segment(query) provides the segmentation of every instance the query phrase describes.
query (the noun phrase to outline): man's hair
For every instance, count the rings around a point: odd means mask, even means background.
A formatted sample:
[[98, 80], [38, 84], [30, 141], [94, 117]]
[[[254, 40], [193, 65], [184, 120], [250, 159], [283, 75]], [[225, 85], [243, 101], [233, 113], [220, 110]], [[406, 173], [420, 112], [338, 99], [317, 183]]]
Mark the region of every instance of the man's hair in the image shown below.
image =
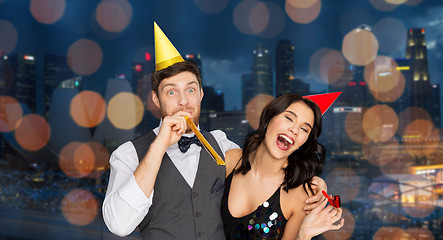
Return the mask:
[[200, 72], [198, 68], [193, 62], [189, 61], [182, 61], [184, 62], [179, 62], [172, 65], [164, 69], [158, 71], [154, 71], [151, 78], [151, 83], [152, 89], [158, 96], [158, 88], [162, 80], [172, 77], [182, 72], [189, 72], [193, 73], [196, 77], [198, 81], [200, 89], [202, 88], [202, 83], [201, 76]]

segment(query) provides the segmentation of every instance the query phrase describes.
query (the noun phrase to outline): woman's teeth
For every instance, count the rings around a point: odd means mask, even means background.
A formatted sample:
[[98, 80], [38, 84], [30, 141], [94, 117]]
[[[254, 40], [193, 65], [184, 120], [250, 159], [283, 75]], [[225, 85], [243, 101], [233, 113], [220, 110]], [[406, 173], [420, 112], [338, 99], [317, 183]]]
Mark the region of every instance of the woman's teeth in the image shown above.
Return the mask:
[[279, 135], [279, 137], [281, 137], [285, 139], [289, 144], [293, 144], [293, 142], [290, 138], [285, 135]]

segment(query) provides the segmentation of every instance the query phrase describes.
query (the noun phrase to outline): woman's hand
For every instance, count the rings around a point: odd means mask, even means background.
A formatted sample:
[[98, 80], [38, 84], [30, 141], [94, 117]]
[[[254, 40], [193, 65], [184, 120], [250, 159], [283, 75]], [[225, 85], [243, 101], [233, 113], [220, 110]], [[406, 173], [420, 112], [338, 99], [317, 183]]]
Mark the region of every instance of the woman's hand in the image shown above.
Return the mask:
[[314, 195], [309, 197], [306, 201], [307, 205], [303, 209], [307, 215], [315, 208], [320, 205], [325, 198], [322, 193], [322, 189], [323, 190], [327, 192], [327, 186], [325, 182], [322, 178], [316, 176], [315, 175], [311, 181], [311, 187], [314, 191]]
[[[298, 233], [297, 240], [302, 240], [311, 239], [311, 238], [329, 230], [336, 230], [341, 228], [344, 224], [344, 219], [341, 219], [342, 215], [343, 211], [341, 208], [335, 208], [329, 204], [326, 208], [326, 205], [328, 202], [326, 198], [324, 198], [320, 205], [313, 209], [304, 219]], [[336, 225], [333, 224], [340, 220], [342, 220]]]

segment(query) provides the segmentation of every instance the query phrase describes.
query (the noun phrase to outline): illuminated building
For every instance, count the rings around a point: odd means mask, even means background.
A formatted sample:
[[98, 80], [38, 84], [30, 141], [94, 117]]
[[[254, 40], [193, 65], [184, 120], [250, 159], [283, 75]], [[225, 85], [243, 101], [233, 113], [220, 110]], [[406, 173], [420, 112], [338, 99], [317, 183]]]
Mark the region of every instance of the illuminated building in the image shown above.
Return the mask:
[[210, 122], [213, 129], [217, 129], [221, 130], [226, 133], [227, 137], [232, 141], [239, 145], [242, 148], [246, 135], [253, 130], [248, 123], [246, 119], [244, 111], [231, 111], [225, 112], [213, 113], [209, 115]]
[[[428, 71], [427, 48], [425, 38], [425, 29], [421, 28], [416, 29], [409, 29], [407, 34], [406, 59], [412, 59], [412, 66], [411, 70], [412, 76], [411, 81], [406, 84], [410, 86], [410, 105], [421, 108], [425, 110], [429, 113], [433, 112], [432, 107], [433, 103], [430, 98], [432, 92], [432, 88], [430, 75]], [[434, 123], [439, 126], [440, 124], [439, 117], [440, 119], [440, 113], [438, 113], [438, 119], [433, 119]], [[419, 117], [412, 116], [413, 120]], [[433, 118], [436, 115], [432, 115]]]
[[[340, 77], [333, 83], [329, 84], [329, 92], [343, 91], [337, 100], [323, 116], [323, 128], [328, 130], [322, 133], [321, 138], [321, 142], [325, 144], [330, 154], [338, 156], [349, 155], [356, 158], [361, 157], [362, 151], [362, 143], [365, 136], [361, 131], [359, 132], [355, 126], [361, 126], [364, 111], [373, 104], [373, 99], [364, 80], [363, 75], [364, 67], [352, 65], [346, 62], [344, 71], [340, 70]], [[336, 74], [336, 69], [331, 68], [329, 72], [329, 77]], [[350, 129], [356, 129], [353, 131], [346, 131]], [[353, 132], [351, 137], [348, 135]]]
[[290, 84], [290, 91], [291, 93], [295, 93], [303, 96], [311, 94], [310, 93], [310, 89], [309, 84], [304, 82], [300, 79], [291, 78], [289, 82]]
[[254, 97], [253, 92], [253, 77], [251, 73], [247, 73], [249, 74], [243, 74], [241, 78], [241, 82], [242, 98], [242, 110], [245, 110], [246, 106], [250, 100]]
[[186, 54], [184, 58], [186, 60], [193, 62], [198, 68], [202, 76], [202, 80], [203, 78], [202, 67], [202, 63], [200, 54]]
[[275, 68], [276, 74], [276, 83], [275, 92], [276, 90], [275, 96], [279, 96], [283, 94], [292, 92], [291, 91], [290, 81], [294, 79], [294, 47], [289, 40], [280, 40], [276, 48], [276, 64]]
[[28, 107], [31, 112], [35, 112], [36, 108], [36, 72], [35, 59], [34, 55], [20, 53], [8, 57], [8, 62], [13, 72], [14, 81], [8, 95], [16, 98], [19, 102], [24, 104]]
[[214, 129], [218, 129], [219, 128], [214, 128], [211, 124], [209, 116], [217, 112], [224, 112], [224, 95], [222, 91], [216, 90], [212, 87], [208, 86], [203, 86], [204, 97], [203, 97], [201, 105], [201, 111], [200, 115], [199, 124], [201, 129], [206, 131]]
[[151, 102], [153, 104], [150, 94], [152, 90], [151, 83], [151, 79], [152, 73], [154, 69], [154, 62], [152, 56], [149, 52], [145, 52], [144, 61], [134, 62], [132, 64], [132, 71], [131, 86], [136, 95], [141, 99], [145, 108], [142, 121], [136, 126], [135, 135], [137, 137], [158, 126], [158, 120], [149, 110], [148, 106], [148, 102]]
[[81, 81], [81, 77], [73, 72], [67, 63], [67, 58], [63, 56], [53, 55], [45, 55], [44, 58], [44, 93], [44, 107], [45, 117], [48, 118], [49, 116], [50, 107], [53, 93], [56, 88], [80, 88]]
[[254, 88], [253, 95], [255, 96], [259, 94], [265, 94], [273, 96], [273, 82], [272, 73], [271, 58], [268, 49], [265, 48], [263, 44], [259, 43], [253, 52], [253, 90]]

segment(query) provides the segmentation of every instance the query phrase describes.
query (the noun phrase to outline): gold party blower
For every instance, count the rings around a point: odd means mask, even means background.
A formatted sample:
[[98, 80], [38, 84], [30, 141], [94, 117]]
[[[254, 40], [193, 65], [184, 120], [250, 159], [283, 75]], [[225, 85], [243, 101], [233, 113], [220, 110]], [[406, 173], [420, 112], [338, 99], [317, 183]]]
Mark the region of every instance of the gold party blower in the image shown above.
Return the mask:
[[209, 143], [199, 131], [194, 123], [189, 117], [185, 116], [185, 119], [188, 125], [195, 134], [199, 140], [211, 156], [211, 157], [216, 161], [217, 165], [225, 165], [225, 163], [223, 160], [217, 153]]

